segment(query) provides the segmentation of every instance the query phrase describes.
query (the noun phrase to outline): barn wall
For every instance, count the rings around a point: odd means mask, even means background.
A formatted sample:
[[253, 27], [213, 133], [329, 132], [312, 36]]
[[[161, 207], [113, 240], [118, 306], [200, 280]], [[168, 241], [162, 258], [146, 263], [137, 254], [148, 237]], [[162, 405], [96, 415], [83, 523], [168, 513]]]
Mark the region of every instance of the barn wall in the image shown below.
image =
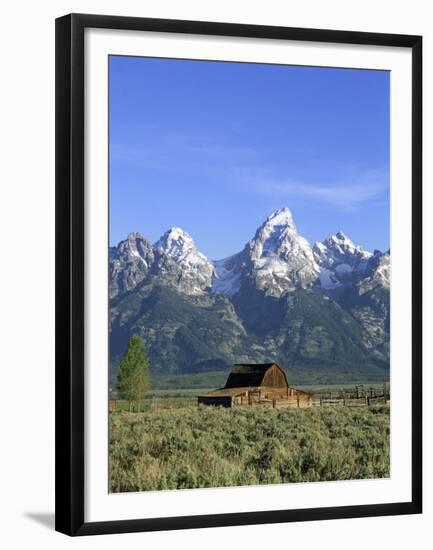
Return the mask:
[[282, 370], [275, 365], [274, 365], [269, 369], [268, 369], [264, 376], [262, 384], [263, 386], [280, 387], [286, 388], [287, 384], [286, 379]]
[[274, 398], [278, 399], [285, 398], [288, 396], [287, 392], [287, 388], [274, 387], [270, 387], [269, 386], [261, 388], [260, 387], [261, 392], [261, 396], [266, 399], [270, 399]]

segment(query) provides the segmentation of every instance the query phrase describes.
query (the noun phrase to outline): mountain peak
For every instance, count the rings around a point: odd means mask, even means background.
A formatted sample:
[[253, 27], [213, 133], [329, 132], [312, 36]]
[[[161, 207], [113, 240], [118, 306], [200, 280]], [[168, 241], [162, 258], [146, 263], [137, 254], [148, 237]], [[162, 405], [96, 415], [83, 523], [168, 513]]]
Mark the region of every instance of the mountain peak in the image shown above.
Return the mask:
[[138, 258], [142, 260], [151, 253], [151, 245], [143, 235], [139, 232], [131, 232], [124, 241], [121, 241], [116, 248], [118, 255], [122, 255], [125, 259], [129, 256]]
[[340, 229], [335, 235], [335, 237], [339, 240], [350, 240], [348, 236]]
[[317, 277], [319, 269], [315, 262], [311, 248], [306, 239], [299, 235], [293, 220], [291, 211], [286, 207], [273, 212], [265, 221], [257, 231], [254, 238], [248, 244], [246, 249], [252, 269], [251, 273], [255, 280], [257, 287], [264, 290], [270, 295], [279, 296], [285, 291], [289, 291], [299, 288], [308, 288]]
[[126, 240], [130, 241], [139, 239], [140, 240], [146, 240], [144, 236], [139, 232], [132, 232], [130, 233], [129, 233]]
[[329, 244], [333, 243], [334, 244], [340, 245], [352, 248], [359, 248], [361, 247], [356, 247], [352, 240], [342, 231], [344, 230], [341, 230], [327, 238], [324, 242]]
[[354, 244], [352, 240], [340, 229], [338, 232], [330, 236], [321, 243], [329, 249], [334, 249], [341, 253], [358, 254], [364, 252], [362, 247]]
[[293, 217], [291, 212], [289, 208], [286, 207], [279, 209], [274, 212], [268, 216], [263, 225], [270, 225], [274, 226], [279, 225], [293, 225]]
[[172, 257], [177, 257], [195, 249], [195, 245], [191, 236], [181, 228], [174, 226], [165, 232], [154, 245], [154, 248]]
[[174, 226], [172, 227], [166, 231], [166, 234], [170, 234], [174, 236], [186, 236], [190, 238], [191, 238], [189, 234], [184, 230], [181, 228], [177, 226]]
[[264, 252], [278, 253], [281, 249], [281, 247], [285, 248], [288, 242], [298, 237], [296, 227], [293, 220], [292, 214], [289, 208], [285, 207], [270, 214], [258, 229], [253, 240], [261, 244], [260, 254]]
[[367, 259], [374, 255], [359, 245], [355, 245], [351, 239], [340, 229], [338, 232], [330, 236], [320, 243], [316, 243], [314, 246], [314, 250], [317, 254], [324, 255], [322, 254], [330, 255], [334, 257], [341, 257], [345, 256], [344, 261], [347, 261], [347, 257], [350, 256]]
[[365, 272], [368, 260], [373, 256], [371, 252], [364, 250], [362, 246], [355, 245], [349, 237], [341, 230], [321, 242], [315, 243], [313, 250], [314, 256], [317, 263], [321, 269], [319, 276], [322, 288], [329, 290], [348, 283], [352, 282], [358, 278]]
[[154, 261], [154, 254], [151, 245], [140, 232], [130, 232], [125, 240], [119, 242], [118, 247], [110, 247], [110, 275], [109, 294], [111, 299], [120, 293], [130, 291], [138, 285], [147, 275]]
[[278, 255], [283, 251], [287, 252], [291, 247], [291, 241], [298, 238], [296, 227], [290, 210], [286, 207], [278, 210], [269, 215], [257, 231], [253, 240], [255, 251], [255, 256], [258, 257], [264, 254], [268, 254], [273, 253]]
[[192, 238], [187, 232], [178, 227], [170, 227], [153, 246], [156, 258], [156, 264], [154, 271], [159, 282], [167, 286], [173, 287], [189, 295], [200, 295], [211, 286], [213, 269], [213, 263], [204, 255], [198, 251]]
[[162, 238], [164, 238], [182, 241], [186, 242], [193, 241], [192, 237], [184, 230], [182, 228], [175, 226], [173, 226], [165, 232]]

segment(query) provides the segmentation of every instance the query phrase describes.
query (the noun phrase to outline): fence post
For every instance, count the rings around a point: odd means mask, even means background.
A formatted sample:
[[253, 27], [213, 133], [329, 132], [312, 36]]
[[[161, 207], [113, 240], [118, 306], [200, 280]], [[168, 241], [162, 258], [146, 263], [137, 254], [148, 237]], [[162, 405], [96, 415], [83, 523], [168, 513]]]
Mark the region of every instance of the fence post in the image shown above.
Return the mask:
[[297, 407], [299, 408], [300, 407], [300, 403], [299, 394], [297, 394]]

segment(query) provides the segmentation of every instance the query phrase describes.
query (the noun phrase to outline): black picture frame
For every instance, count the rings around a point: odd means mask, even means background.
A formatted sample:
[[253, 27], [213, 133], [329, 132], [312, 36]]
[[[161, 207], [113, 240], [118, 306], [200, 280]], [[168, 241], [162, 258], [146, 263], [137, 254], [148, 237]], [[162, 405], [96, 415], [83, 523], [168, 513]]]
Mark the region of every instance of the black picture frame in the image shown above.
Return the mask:
[[[70, 14], [56, 20], [56, 172], [56, 402], [55, 406], [56, 420], [56, 482], [55, 486], [56, 530], [71, 536], [273, 523], [422, 513], [422, 507], [422, 37], [418, 36], [236, 24], [80, 14]], [[236, 513], [125, 520], [85, 523], [84, 402], [84, 295], [85, 235], [84, 212], [85, 203], [84, 182], [84, 32], [86, 28], [95, 28], [194, 34], [346, 44], [356, 44], [410, 48], [412, 52], [412, 329], [412, 499], [407, 502]]]

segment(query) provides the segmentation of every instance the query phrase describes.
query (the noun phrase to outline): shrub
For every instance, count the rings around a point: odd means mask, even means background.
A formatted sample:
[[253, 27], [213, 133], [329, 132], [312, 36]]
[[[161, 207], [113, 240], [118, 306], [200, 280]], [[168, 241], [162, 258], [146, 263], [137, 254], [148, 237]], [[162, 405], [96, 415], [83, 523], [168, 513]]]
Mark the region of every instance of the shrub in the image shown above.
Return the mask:
[[110, 491], [117, 492], [265, 484], [377, 478], [389, 477], [389, 406], [356, 409], [337, 407], [287, 410], [250, 408], [227, 409], [190, 406], [176, 409], [164, 409], [140, 413], [118, 412], [110, 414]]

